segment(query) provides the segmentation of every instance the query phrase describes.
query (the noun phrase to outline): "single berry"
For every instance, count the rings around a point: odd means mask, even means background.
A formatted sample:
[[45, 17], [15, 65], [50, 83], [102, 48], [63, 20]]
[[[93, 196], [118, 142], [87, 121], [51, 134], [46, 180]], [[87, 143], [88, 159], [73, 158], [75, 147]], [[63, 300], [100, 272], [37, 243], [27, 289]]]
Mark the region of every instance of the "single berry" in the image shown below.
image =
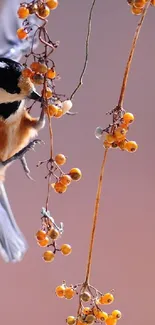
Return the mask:
[[19, 39], [25, 39], [28, 35], [27, 31], [23, 28], [19, 28], [17, 31], [17, 35]]
[[59, 178], [59, 182], [62, 183], [62, 184], [67, 186], [70, 185], [70, 184], [72, 180], [70, 176], [65, 174], [63, 175]]
[[47, 2], [46, 0], [46, 5], [52, 10], [56, 9], [58, 5], [58, 0], [48, 0]]
[[69, 174], [72, 179], [72, 180], [77, 181], [79, 181], [81, 179], [82, 175], [81, 171], [79, 170], [81, 169], [76, 168], [72, 168], [69, 172]]
[[42, 247], [46, 247], [49, 243], [49, 238], [47, 237], [44, 238], [46, 239], [40, 240], [38, 241], [38, 245]]
[[114, 301], [114, 297], [111, 293], [107, 293], [103, 295], [98, 299], [98, 300], [100, 304], [110, 304]]
[[67, 324], [70, 325], [74, 325], [76, 321], [76, 318], [73, 316], [68, 316], [66, 320]]
[[28, 17], [29, 13], [29, 9], [24, 6], [20, 6], [17, 12], [19, 18], [24, 19], [26, 19]]
[[133, 122], [134, 120], [134, 115], [131, 113], [127, 112], [123, 115], [123, 119], [124, 123], [129, 124]]
[[30, 68], [26, 68], [22, 70], [22, 76], [26, 78], [30, 78], [31, 77], [33, 73], [31, 69]]
[[88, 292], [83, 292], [80, 296], [81, 299], [85, 302], [87, 302], [91, 300], [91, 294]]
[[65, 290], [65, 294], [64, 295], [66, 299], [72, 299], [74, 297], [75, 293], [74, 289], [70, 287], [66, 287]]
[[119, 319], [123, 316], [122, 315], [120, 311], [119, 310], [115, 310], [111, 312], [113, 313], [111, 314], [114, 318]]
[[66, 161], [66, 157], [62, 154], [58, 154], [55, 156], [55, 160], [58, 165], [64, 165], [64, 164]]
[[36, 237], [38, 241], [44, 240], [46, 236], [46, 232], [44, 230], [40, 230], [36, 233]]
[[60, 285], [62, 286], [57, 286], [55, 290], [56, 295], [61, 298], [63, 298], [65, 294], [65, 289], [64, 285]]
[[55, 254], [51, 251], [46, 251], [45, 253], [44, 251], [43, 257], [44, 261], [49, 262], [53, 261], [55, 257]]
[[72, 249], [70, 245], [68, 244], [64, 244], [60, 247], [62, 248], [60, 249], [62, 254], [65, 255], [69, 255], [72, 251]]
[[59, 236], [60, 235], [58, 230], [53, 228], [49, 230], [47, 234], [51, 239], [56, 240]]
[[131, 153], [136, 151], [138, 149], [138, 145], [137, 144], [135, 141], [129, 141], [125, 143], [124, 148], [126, 151], [131, 152]]
[[56, 71], [53, 69], [48, 69], [46, 73], [46, 77], [49, 79], [54, 79], [56, 76]]
[[54, 189], [57, 193], [61, 194], [66, 192], [67, 188], [67, 186], [62, 184], [63, 183], [57, 182], [54, 184]]

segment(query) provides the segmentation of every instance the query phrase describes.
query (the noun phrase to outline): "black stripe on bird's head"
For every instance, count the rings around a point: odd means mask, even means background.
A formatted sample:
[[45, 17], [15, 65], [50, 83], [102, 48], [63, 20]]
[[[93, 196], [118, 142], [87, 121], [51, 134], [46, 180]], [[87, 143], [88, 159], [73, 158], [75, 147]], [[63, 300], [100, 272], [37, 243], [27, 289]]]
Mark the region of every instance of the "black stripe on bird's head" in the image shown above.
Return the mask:
[[34, 86], [30, 79], [30, 78], [23, 77], [22, 72], [23, 68], [24, 68], [20, 63], [7, 58], [0, 58], [0, 103], [7, 103], [11, 102], [18, 101], [28, 98], [39, 101], [41, 101], [41, 97], [40, 96], [36, 91]]

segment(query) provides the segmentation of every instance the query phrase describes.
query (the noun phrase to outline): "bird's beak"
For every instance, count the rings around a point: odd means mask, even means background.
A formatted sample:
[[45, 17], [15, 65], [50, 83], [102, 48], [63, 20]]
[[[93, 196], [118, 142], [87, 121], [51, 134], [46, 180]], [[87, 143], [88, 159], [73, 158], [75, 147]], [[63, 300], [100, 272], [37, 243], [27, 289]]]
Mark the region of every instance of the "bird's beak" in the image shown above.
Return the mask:
[[33, 91], [29, 96], [28, 98], [34, 100], [41, 102], [42, 98], [41, 97], [37, 92]]

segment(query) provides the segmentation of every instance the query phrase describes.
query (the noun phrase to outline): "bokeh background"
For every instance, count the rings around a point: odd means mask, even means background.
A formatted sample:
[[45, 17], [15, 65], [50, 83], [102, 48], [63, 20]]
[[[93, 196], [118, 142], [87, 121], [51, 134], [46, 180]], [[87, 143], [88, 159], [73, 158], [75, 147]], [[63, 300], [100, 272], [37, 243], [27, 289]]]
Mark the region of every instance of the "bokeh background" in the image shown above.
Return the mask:
[[[0, 311], [2, 324], [22, 325], [33, 324], [41, 325], [47, 322], [53, 324], [65, 324], [65, 320], [68, 315], [76, 315], [78, 301], [76, 297], [71, 301], [57, 299], [53, 290], [65, 279], [68, 285], [82, 282], [84, 278], [96, 189], [103, 152], [102, 143], [95, 138], [94, 131], [97, 126], [107, 126], [111, 119], [105, 113], [116, 105], [118, 99], [124, 68], [132, 39], [139, 17], [135, 17], [130, 13], [130, 9], [125, 0], [98, 0], [93, 15], [88, 69], [84, 79], [84, 85], [75, 97], [73, 110], [80, 113], [75, 117], [66, 116], [53, 122], [55, 154], [61, 152], [68, 156], [67, 164], [63, 169], [67, 171], [72, 167], [79, 167], [84, 175], [80, 182], [72, 184], [64, 196], [51, 192], [50, 209], [57, 222], [63, 221], [66, 229], [60, 243], [71, 243], [74, 252], [67, 258], [58, 253], [55, 260], [52, 264], [44, 263], [41, 256], [44, 249], [37, 246], [34, 236], [36, 232], [40, 227], [40, 212], [45, 203], [47, 188], [47, 183], [44, 178], [46, 171], [44, 167], [36, 168], [37, 161], [49, 158], [49, 144], [48, 123], [40, 136], [47, 144], [36, 147], [36, 152], [28, 152], [27, 159], [35, 182], [29, 181], [25, 176], [19, 162], [14, 163], [7, 173], [6, 187], [13, 210], [17, 220], [28, 241], [30, 248], [23, 261], [15, 265], [6, 264], [0, 259], [0, 272], [1, 276], [0, 285]], [[125, 100], [124, 108], [135, 115], [135, 121], [130, 129], [129, 138], [138, 142], [139, 146], [137, 153], [131, 154], [117, 150], [109, 152], [105, 173], [93, 258], [91, 278], [91, 283], [104, 293], [115, 288], [115, 303], [104, 310], [109, 312], [114, 309], [120, 309], [124, 315], [119, 324], [152, 324], [154, 320], [155, 268], [155, 213], [154, 209], [155, 195], [155, 176], [154, 172], [155, 160], [154, 130], [155, 110], [155, 49], [154, 30], [155, 8], [151, 7], [144, 23], [131, 69]], [[90, 0], [81, 1], [61, 0], [59, 8], [52, 13], [49, 22], [49, 32], [53, 40], [60, 40], [60, 45], [53, 56], [62, 79], [57, 83], [57, 91], [69, 96], [76, 85], [84, 62], [84, 45], [87, 27], [88, 12], [91, 4]], [[39, 106], [33, 110], [34, 115], [38, 115], [40, 110]]]

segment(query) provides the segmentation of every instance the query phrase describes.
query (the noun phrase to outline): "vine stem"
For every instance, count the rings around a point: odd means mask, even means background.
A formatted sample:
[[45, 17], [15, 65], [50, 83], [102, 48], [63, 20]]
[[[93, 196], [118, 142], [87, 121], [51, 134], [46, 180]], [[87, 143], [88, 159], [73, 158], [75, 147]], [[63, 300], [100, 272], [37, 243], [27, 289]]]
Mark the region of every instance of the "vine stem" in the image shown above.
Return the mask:
[[97, 0], [93, 0], [90, 10], [89, 16], [88, 19], [88, 27], [86, 39], [85, 46], [85, 59], [83, 68], [80, 76], [78, 85], [77, 86], [72, 93], [70, 97], [70, 100], [72, 100], [75, 94], [83, 84], [83, 78], [86, 71], [87, 66], [88, 62], [89, 50], [89, 44], [91, 31], [91, 27], [92, 15], [93, 11], [96, 1]]
[[86, 270], [86, 275], [84, 284], [86, 285], [89, 284], [90, 273], [91, 269], [92, 255], [94, 242], [96, 227], [97, 223], [97, 219], [99, 210], [99, 206], [100, 202], [101, 192], [103, 180], [104, 173], [106, 160], [107, 156], [108, 149], [105, 149], [104, 154], [104, 155], [101, 167], [99, 179], [98, 184], [97, 192], [96, 196], [94, 212], [93, 219], [91, 234], [90, 241], [88, 257], [88, 260]]
[[142, 15], [136, 29], [135, 34], [133, 39], [131, 48], [127, 62], [124, 75], [122, 84], [121, 89], [120, 95], [118, 103], [118, 107], [120, 108], [124, 106], [123, 105], [125, 93], [128, 78], [131, 65], [135, 50], [136, 46], [138, 40], [142, 25], [148, 9], [151, 1], [149, 0], [148, 4], [146, 6], [143, 11]]

